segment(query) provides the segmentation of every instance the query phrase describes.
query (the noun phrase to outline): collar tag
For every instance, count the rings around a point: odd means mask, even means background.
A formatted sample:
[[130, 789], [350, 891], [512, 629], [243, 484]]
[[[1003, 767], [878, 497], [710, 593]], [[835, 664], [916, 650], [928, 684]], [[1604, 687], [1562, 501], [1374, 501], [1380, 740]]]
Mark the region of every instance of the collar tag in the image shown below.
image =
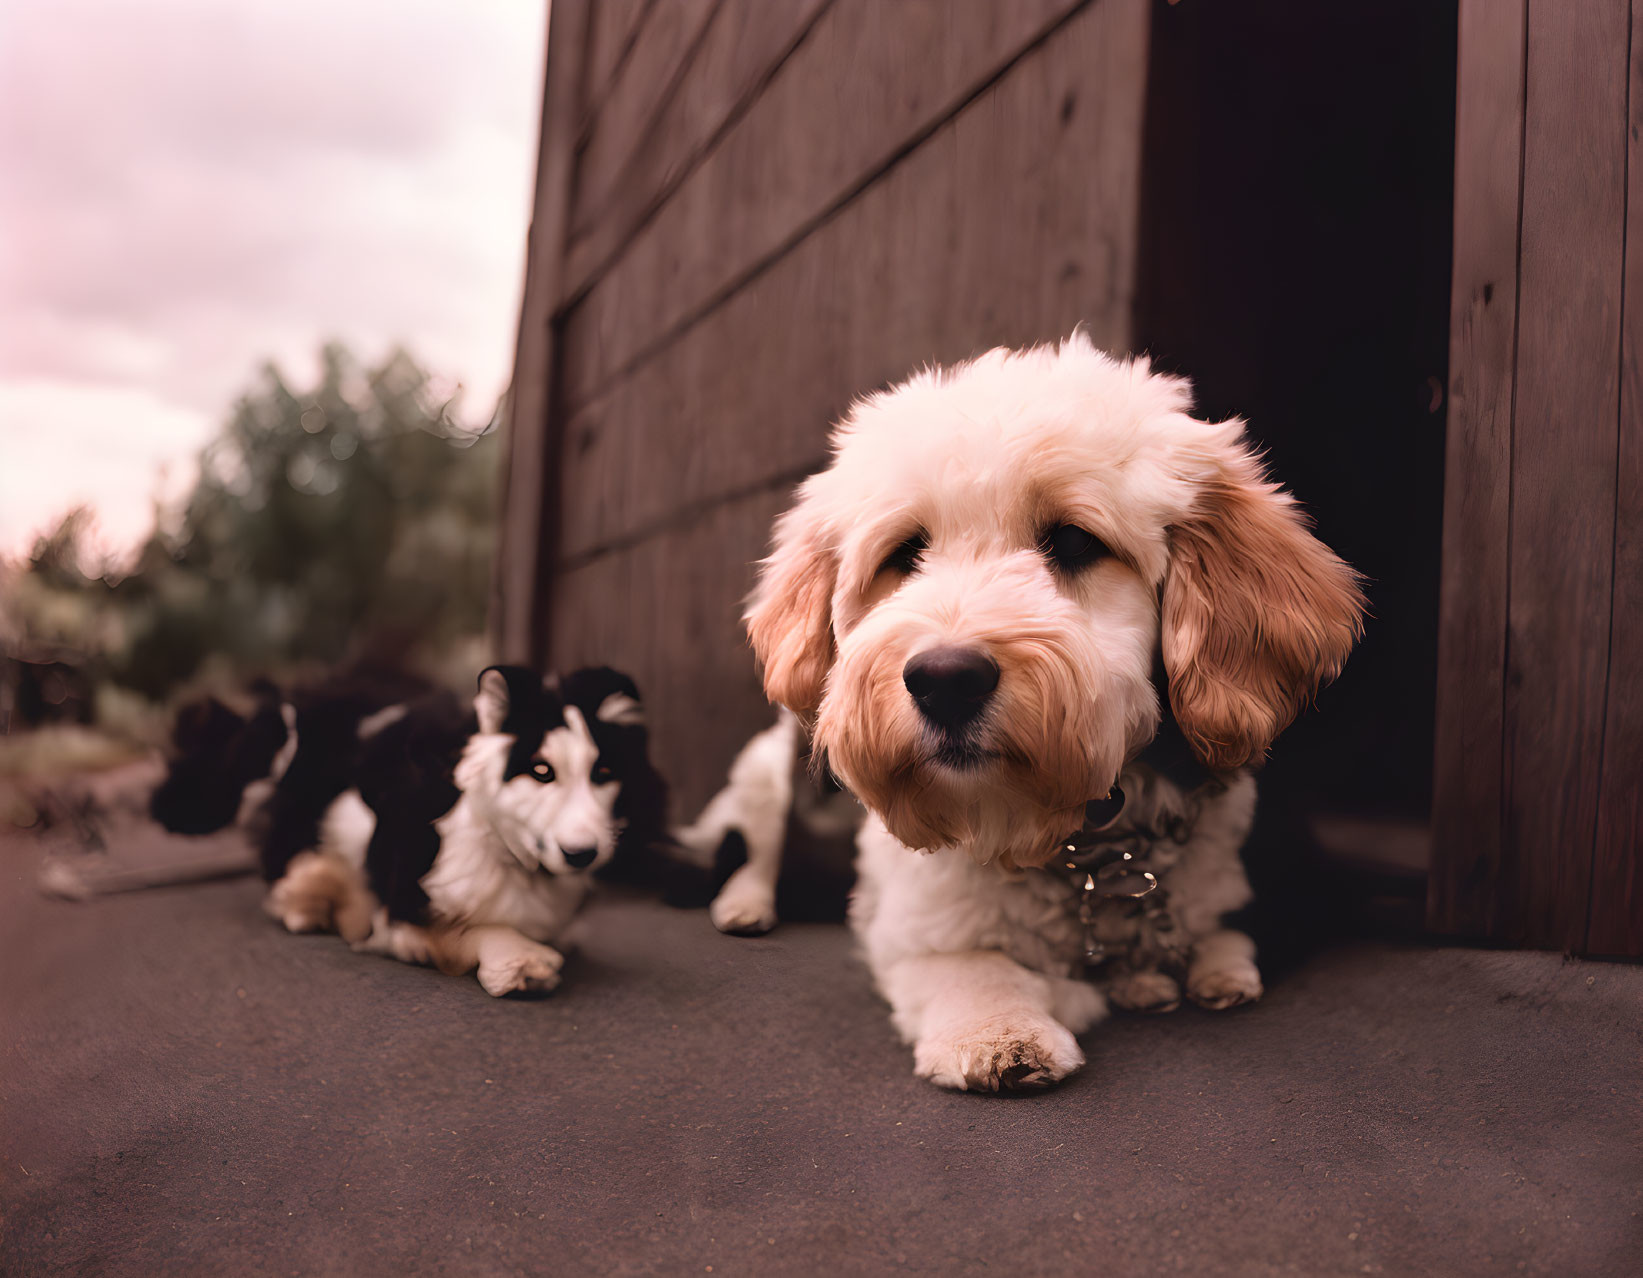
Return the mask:
[[1122, 787], [1115, 783], [1105, 797], [1091, 800], [1086, 803], [1084, 824], [1079, 833], [1083, 834], [1104, 831], [1120, 818], [1126, 803], [1126, 796]]
[[1109, 847], [1109, 841], [1102, 837], [1118, 820], [1122, 814], [1126, 801], [1125, 792], [1115, 783], [1107, 796], [1088, 801], [1085, 806], [1085, 819], [1082, 826], [1062, 839], [1057, 849], [1057, 859], [1081, 859]]
[[1113, 839], [1106, 835], [1123, 813], [1127, 796], [1116, 783], [1107, 796], [1086, 802], [1084, 826], [1061, 841], [1056, 858], [1082, 893], [1082, 901], [1087, 904], [1098, 898], [1138, 899], [1151, 893], [1158, 885], [1156, 879], [1134, 855], [1134, 839]]

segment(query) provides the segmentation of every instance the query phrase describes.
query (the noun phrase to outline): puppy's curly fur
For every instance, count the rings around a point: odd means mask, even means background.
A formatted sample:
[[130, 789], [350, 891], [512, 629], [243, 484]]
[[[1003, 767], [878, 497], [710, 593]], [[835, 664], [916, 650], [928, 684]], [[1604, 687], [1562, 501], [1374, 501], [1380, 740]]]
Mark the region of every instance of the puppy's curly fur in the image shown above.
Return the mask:
[[[1164, 1007], [1186, 995], [1215, 1008], [1260, 995], [1252, 943], [1219, 922], [1250, 895], [1237, 854], [1253, 817], [1254, 785], [1248, 773], [1320, 685], [1337, 674], [1360, 632], [1364, 603], [1355, 573], [1313, 537], [1295, 501], [1267, 480], [1238, 423], [1194, 419], [1187, 382], [1152, 372], [1146, 360], [1109, 358], [1077, 333], [1057, 347], [993, 351], [961, 365], [932, 369], [857, 403], [833, 433], [833, 463], [802, 485], [796, 503], [780, 520], [745, 620], [771, 697], [813, 728], [817, 749], [872, 813], [860, 837], [854, 925], [919, 1073], [943, 1085], [987, 1090], [1057, 1081], [1083, 1063], [1074, 1035], [1104, 1014], [1103, 994], [1082, 976], [1084, 930], [1068, 908], [1071, 886], [1037, 868], [1082, 820], [1084, 804], [1122, 779], [1163, 809], [1187, 806], [1187, 796], [1163, 778], [1135, 771], [1162, 718], [1152, 670], [1161, 658], [1175, 720], [1203, 766], [1220, 777], [1167, 869], [1177, 965], [1131, 961], [1106, 981], [1108, 997], [1130, 1007]], [[909, 663], [942, 650], [996, 671], [996, 688], [970, 697], [958, 724], [913, 694]], [[1142, 957], [1157, 940], [1114, 916], [1115, 940]]]

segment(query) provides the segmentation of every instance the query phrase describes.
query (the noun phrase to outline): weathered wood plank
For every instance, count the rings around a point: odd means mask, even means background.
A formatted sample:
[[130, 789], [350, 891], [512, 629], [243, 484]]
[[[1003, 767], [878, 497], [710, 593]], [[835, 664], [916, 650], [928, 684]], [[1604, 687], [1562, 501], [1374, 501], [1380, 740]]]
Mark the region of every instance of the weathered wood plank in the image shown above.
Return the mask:
[[579, 188], [564, 281], [565, 296], [578, 297], [717, 142], [721, 131], [741, 117], [831, 0], [724, 0], [719, 16], [708, 26], [701, 45], [664, 109], [629, 145], [633, 148], [612, 180], [600, 183], [599, 198]]
[[1603, 766], [1591, 889], [1591, 910], [1585, 949], [1588, 954], [1643, 957], [1643, 51], [1635, 37], [1643, 11], [1643, 0], [1633, 0], [1633, 44], [1629, 60], [1628, 184], [1621, 396], [1617, 461], [1616, 511], [1607, 700], [1603, 739]]
[[1441, 933], [1488, 936], [1518, 898], [1515, 867], [1503, 866], [1502, 760], [1512, 417], [1524, 107], [1526, 0], [1463, 0], [1460, 11], [1454, 198], [1454, 256], [1435, 744], [1432, 863], [1428, 883], [1428, 926]]
[[508, 413], [508, 446], [500, 512], [497, 560], [493, 574], [492, 633], [494, 651], [504, 660], [528, 661], [536, 657], [540, 644], [537, 613], [553, 558], [551, 549], [554, 482], [549, 472], [557, 460], [557, 434], [550, 429], [554, 356], [551, 300], [558, 294], [574, 172], [576, 134], [580, 115], [589, 0], [554, 0], [550, 12], [542, 119], [532, 221], [527, 238], [527, 264]]
[[646, 702], [657, 761], [674, 790], [673, 816], [688, 820], [723, 781], [728, 764], [750, 735], [772, 721], [739, 620], [741, 600], [752, 585], [754, 561], [765, 552], [771, 522], [789, 500], [789, 492], [777, 490], [706, 510], [695, 522], [560, 575], [551, 646], [561, 667], [593, 662], [613, 664], [634, 674]]
[[[1146, 0], [1106, 0], [1085, 10], [826, 225], [661, 354], [580, 411], [568, 423], [562, 552], [573, 563], [652, 532], [675, 515], [729, 495], [789, 483], [823, 456], [827, 427], [856, 394], [904, 375], [929, 359], [958, 359], [995, 344], [1055, 340], [1082, 321], [1098, 343], [1121, 349], [1130, 343], [1147, 17]], [[564, 335], [569, 360], [580, 365], [597, 344], [579, 310], [569, 317]]]
[[1503, 939], [1576, 950], [1585, 942], [1596, 824], [1611, 613], [1625, 192], [1628, 12], [1626, 0], [1595, 0], [1577, 6], [1531, 4], [1529, 18], [1516, 410], [1514, 426], [1506, 694], [1506, 833], [1502, 863], [1513, 868], [1520, 898]]
[[651, 10], [659, 0], [593, 0], [593, 6], [587, 21], [583, 77], [585, 86], [579, 116], [581, 122], [578, 132], [579, 140], [584, 139], [591, 130], [603, 103]]
[[649, 12], [590, 126], [581, 150], [571, 222], [573, 238], [576, 226], [606, 203], [628, 157], [643, 138], [656, 127], [657, 118], [670, 108], [672, 96], [703, 38], [722, 8], [722, 0], [664, 0]]
[[567, 365], [566, 401], [573, 409], [647, 353], [652, 353], [759, 269], [777, 258], [901, 154], [958, 109], [1082, 0], [1022, 0], [1004, 5], [954, 7], [939, 0], [909, 0], [889, 6], [872, 0], [838, 0], [746, 113], [576, 307], [586, 341], [579, 358]]

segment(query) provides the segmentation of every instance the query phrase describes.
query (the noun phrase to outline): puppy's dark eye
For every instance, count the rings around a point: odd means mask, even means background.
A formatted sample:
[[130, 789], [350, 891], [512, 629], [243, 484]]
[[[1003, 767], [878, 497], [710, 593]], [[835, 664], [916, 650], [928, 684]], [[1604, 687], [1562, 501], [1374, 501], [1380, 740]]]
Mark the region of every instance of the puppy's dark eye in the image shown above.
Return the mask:
[[1058, 568], [1064, 571], [1074, 571], [1110, 556], [1112, 552], [1099, 538], [1077, 525], [1063, 524], [1047, 529], [1040, 542], [1040, 550]]
[[614, 772], [609, 765], [600, 763], [593, 768], [590, 775], [592, 783], [596, 785], [606, 784], [614, 779]]
[[928, 539], [926, 534], [921, 531], [909, 536], [896, 546], [886, 557], [880, 565], [879, 571], [893, 571], [900, 575], [909, 575], [916, 570], [923, 552], [928, 548]]
[[542, 783], [548, 783], [553, 781], [556, 775], [551, 765], [544, 760], [536, 760], [531, 765], [529, 771], [532, 777]]

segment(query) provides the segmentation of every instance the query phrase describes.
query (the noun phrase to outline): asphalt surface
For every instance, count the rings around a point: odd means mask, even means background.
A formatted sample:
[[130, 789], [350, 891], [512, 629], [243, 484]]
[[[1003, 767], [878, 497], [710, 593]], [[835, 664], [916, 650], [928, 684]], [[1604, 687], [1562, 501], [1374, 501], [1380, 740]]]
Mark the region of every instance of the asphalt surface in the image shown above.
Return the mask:
[[[0, 1274], [854, 1274], [858, 1273], [1635, 1274], [1643, 1271], [1643, 968], [1566, 962], [1555, 956], [1356, 944], [1315, 957], [1248, 1010], [1117, 1019], [1087, 1035], [1088, 1069], [1056, 1091], [1013, 1099], [949, 1095], [915, 1079], [841, 927], [785, 926], [764, 940], [722, 938], [697, 914], [626, 897], [601, 901], [560, 993], [538, 1001], [490, 1000], [475, 982], [351, 953], [335, 938], [290, 938], [259, 912], [259, 885], [248, 879], [72, 903], [45, 900], [32, 886], [39, 846], [11, 836], [0, 858]], [[156, 859], [175, 853], [145, 832], [112, 840], [117, 856]]]

